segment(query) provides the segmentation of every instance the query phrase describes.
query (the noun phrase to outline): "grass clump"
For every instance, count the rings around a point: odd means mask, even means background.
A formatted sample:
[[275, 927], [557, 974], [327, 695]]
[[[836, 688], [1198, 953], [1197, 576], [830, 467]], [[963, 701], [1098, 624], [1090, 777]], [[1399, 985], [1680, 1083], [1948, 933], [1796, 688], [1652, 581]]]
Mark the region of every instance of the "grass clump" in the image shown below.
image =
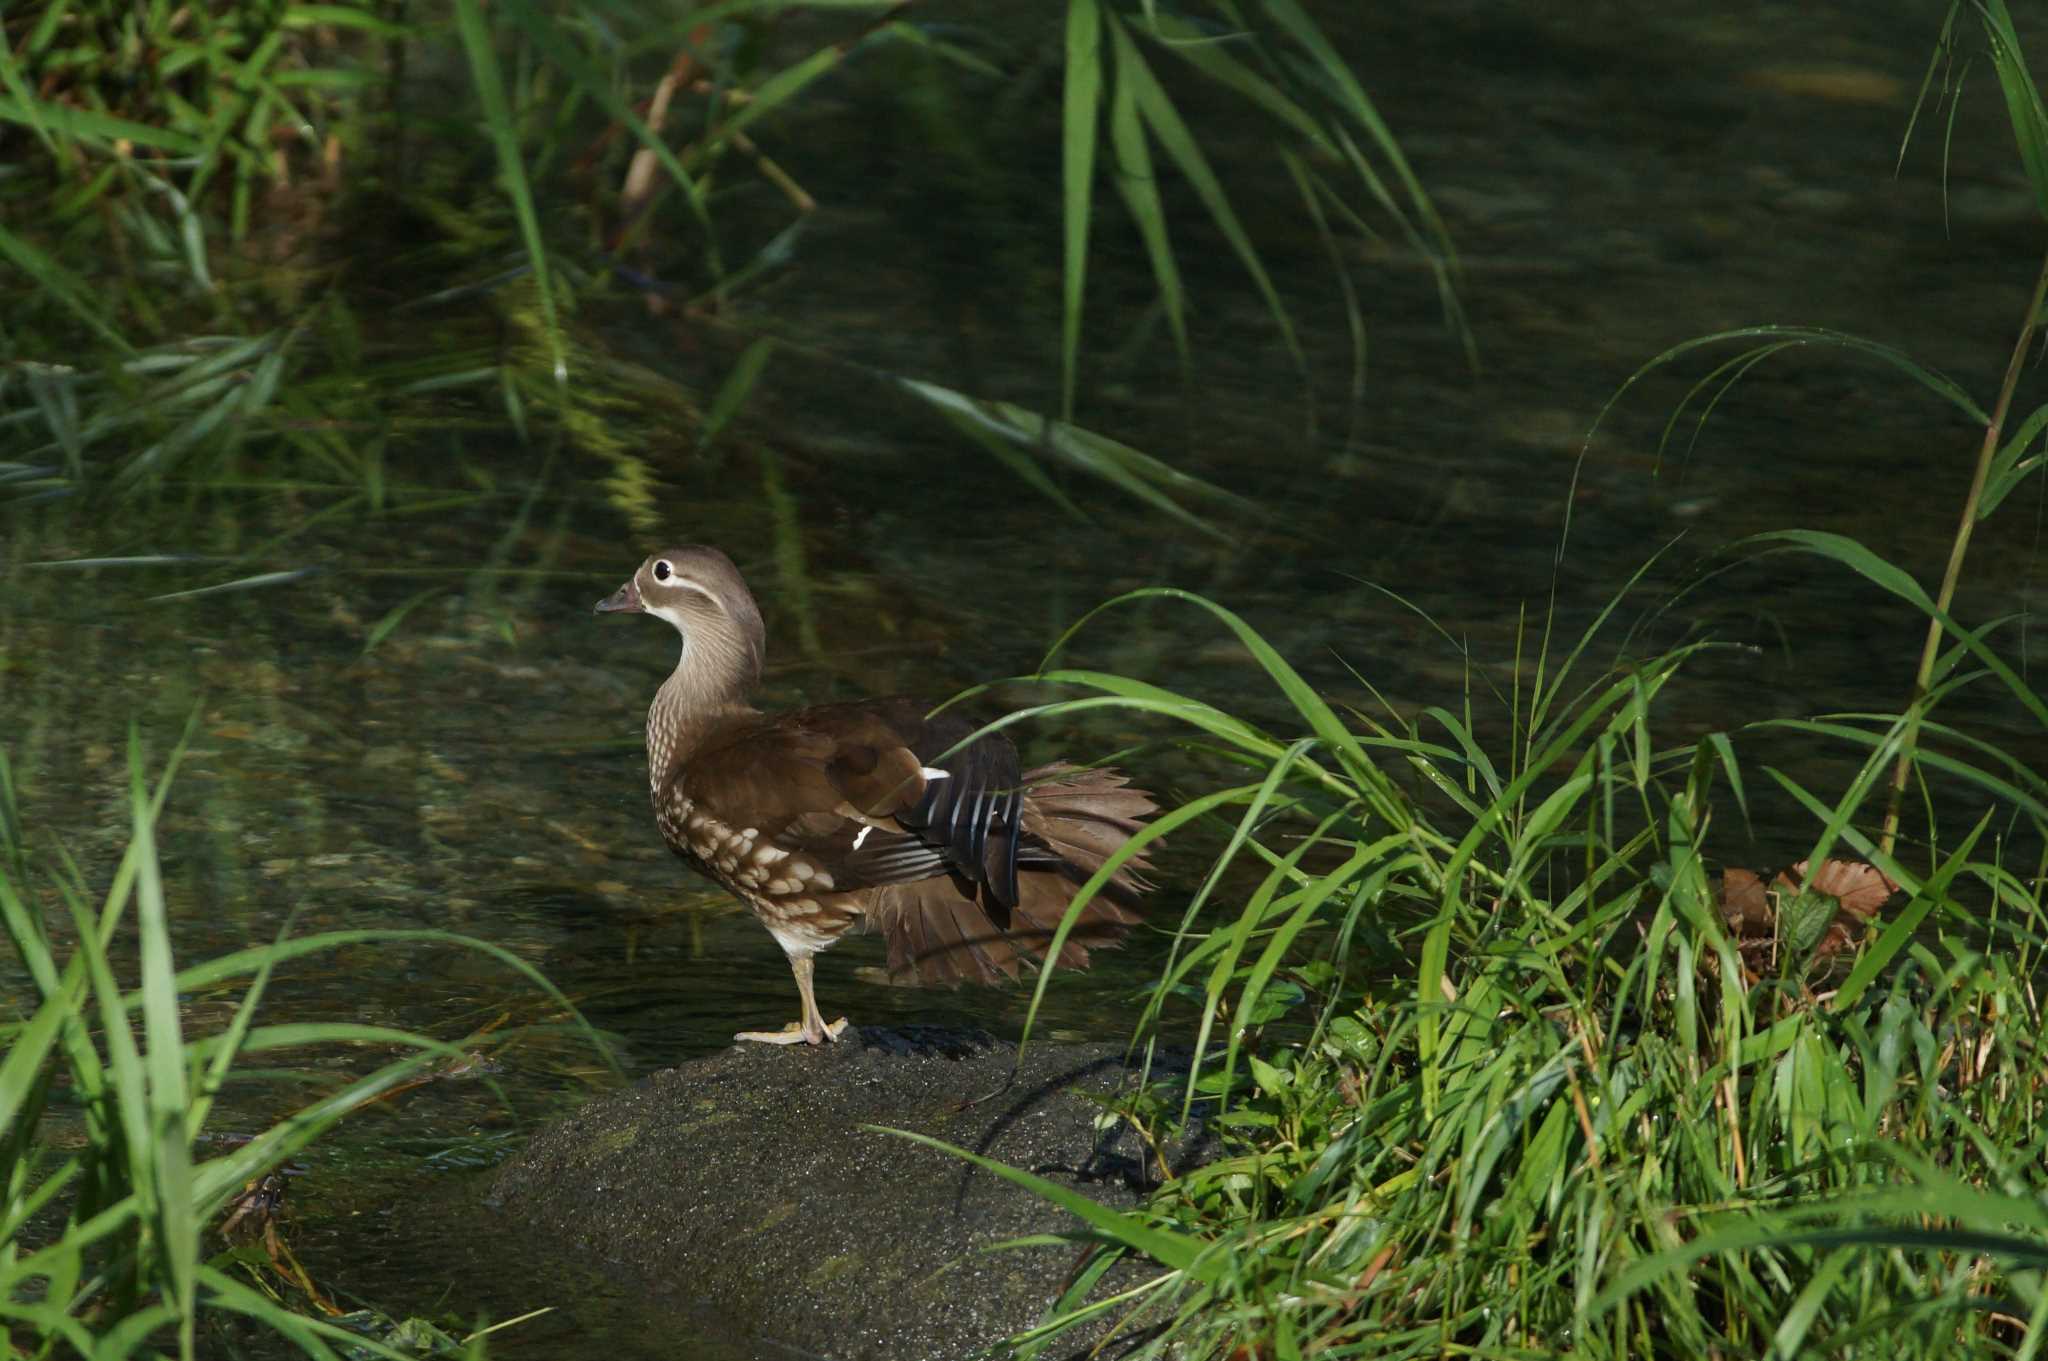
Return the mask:
[[[1754, 364], [1789, 348], [1823, 344], [1878, 358], [1965, 412], [1983, 431], [1945, 566], [1934, 589], [1855, 541], [1809, 530], [1778, 530], [1741, 547], [1824, 558], [1912, 606], [1928, 627], [1900, 712], [1768, 721], [1672, 742], [1658, 703], [1702, 642], [1575, 680], [1616, 600], [1559, 661], [1548, 636], [1514, 667], [1505, 749], [1482, 741], [1473, 708], [1339, 713], [1239, 618], [1203, 600], [1278, 686], [1301, 736], [1273, 736], [1214, 706], [1131, 680], [1071, 670], [1045, 676], [1098, 693], [1044, 708], [1122, 706], [1186, 722], [1248, 778], [1161, 819], [1130, 848], [1187, 821], [1237, 809], [1224, 849], [1185, 914], [1139, 1035], [1152, 1044], [1169, 997], [1198, 999], [1195, 1063], [1184, 1083], [1131, 1096], [1124, 1112], [1159, 1147], [1197, 1118], [1221, 1133], [1226, 1155], [1199, 1168], [1165, 1168], [1147, 1215], [1080, 1212], [1095, 1250], [1046, 1324], [1012, 1344], [1034, 1357], [1072, 1327], [1108, 1315], [1138, 1355], [1273, 1360], [1312, 1356], [2037, 1357], [2048, 1338], [2048, 1077], [2037, 978], [2048, 939], [2048, 784], [2023, 751], [2048, 732], [2048, 706], [1986, 627], [1957, 618], [1957, 589], [1974, 528], [2038, 468], [2048, 410], [2018, 403], [2045, 286], [2036, 281], [1996, 397], [1984, 404], [1895, 348], [1817, 328], [1755, 326], [1674, 346], [1643, 372], [1710, 345], [1743, 346], [1692, 389], [1707, 413]], [[2048, 217], [2048, 118], [2003, 0], [1950, 8], [1942, 56], [1969, 15], [1979, 19], [2035, 198]], [[1811, 829], [1806, 856], [1774, 882], [1715, 860], [1768, 797]], [[1855, 773], [1827, 797], [1779, 768], [1744, 769], [1736, 748], [1771, 736], [1850, 753]], [[1112, 1298], [1095, 1295], [1108, 1263], [1134, 1255], [1158, 1268]], [[1252, 875], [1235, 912], [1205, 911], [1219, 884]], [[2013, 715], [1994, 742], [1972, 729], [1986, 707]]]
[[[1203, 602], [1248, 646], [1293, 705], [1306, 736], [1290, 743], [1185, 696], [1085, 672], [1051, 672], [1110, 703], [1178, 716], [1255, 776], [1161, 822], [1239, 810], [1208, 887], [1256, 872], [1239, 911], [1209, 920], [1194, 900], [1147, 1020], [1175, 993], [1199, 998], [1198, 1062], [1185, 1082], [1133, 1095], [1125, 1110], [1161, 1148], [1190, 1119], [1220, 1132], [1226, 1155], [1197, 1169], [1167, 1169], [1147, 1215], [1089, 1217], [1097, 1255], [1048, 1325], [1016, 1342], [1030, 1356], [1071, 1326], [1109, 1311], [1147, 1355], [1254, 1357], [1555, 1354], [1631, 1356], [2026, 1355], [2042, 1336], [2038, 1265], [2048, 1258], [2043, 1063], [2034, 975], [2048, 930], [2036, 866], [2014, 867], [2014, 847], [2043, 845], [2042, 780], [1926, 743], [1947, 727], [1924, 722], [1915, 758], [1996, 803], [1955, 838], [1930, 833], [1909, 866], [1859, 829], [1879, 819], [1906, 718], [1792, 725], [1806, 735], [1858, 741], [1862, 769], [1831, 803], [1774, 770], [1767, 776], [1814, 818], [1809, 861], [1867, 859], [1902, 887], [1894, 908], [1870, 924], [1843, 916], [1858, 951], [1828, 958], [1815, 949], [1840, 908], [1817, 894], [1804, 919], [1782, 903], [1776, 949], [1745, 955], [1710, 855], [1717, 824], [1750, 813], [1731, 734], [1675, 745], [1657, 738], [1658, 701], [1698, 645], [1574, 681], [1585, 646], [1517, 697], [1509, 749], [1489, 755], [1466, 716], [1435, 709], [1416, 721], [1338, 713], [1238, 618]], [[1108, 1261], [1135, 1253], [1160, 1269], [1114, 1299], [1089, 1299]], [[2019, 684], [1981, 670], [1935, 689], [1951, 705], [1977, 684]]]
[[[526, 963], [495, 946], [442, 932], [336, 932], [279, 941], [180, 969], [174, 961], [155, 828], [184, 746], [182, 742], [152, 787], [131, 734], [128, 845], [104, 895], [94, 901], [78, 868], [61, 849], [34, 848], [24, 838], [8, 764], [0, 754], [0, 918], [30, 989], [25, 1015], [0, 1026], [0, 1319], [29, 1356], [205, 1355], [210, 1327], [238, 1315], [314, 1356], [417, 1357], [310, 1312], [337, 1312], [293, 1265], [232, 1243], [209, 1252], [209, 1228], [233, 1207], [222, 1237], [261, 1217], [267, 1177], [349, 1115], [420, 1080], [433, 1065], [465, 1059], [465, 1048], [387, 1026], [256, 1020], [274, 969], [295, 957], [381, 939], [435, 940], [484, 951], [519, 971], [568, 1006]], [[221, 1139], [206, 1132], [224, 1088], [254, 1055], [291, 1057], [315, 1048], [358, 1044], [405, 1055], [332, 1088], [317, 1100], [250, 1137]], [[248, 980], [230, 1023], [218, 1034], [188, 1034], [182, 998], [236, 980]]]

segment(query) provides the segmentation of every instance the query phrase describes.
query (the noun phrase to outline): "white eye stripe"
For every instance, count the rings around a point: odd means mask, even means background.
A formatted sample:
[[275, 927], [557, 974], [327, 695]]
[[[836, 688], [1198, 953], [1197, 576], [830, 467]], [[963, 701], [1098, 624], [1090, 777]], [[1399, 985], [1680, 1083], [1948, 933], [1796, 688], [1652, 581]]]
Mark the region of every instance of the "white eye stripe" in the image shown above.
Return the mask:
[[[680, 630], [686, 629], [686, 622], [680, 610], [673, 604], [655, 602], [642, 592], [642, 610], [667, 621]], [[686, 590], [700, 597], [709, 605], [723, 613], [725, 608], [708, 589], [678, 577], [672, 577], [669, 581], [660, 583], [661, 588], [669, 591]]]
[[667, 580], [660, 583], [666, 589], [680, 589], [689, 591], [703, 598], [706, 602], [723, 609], [716, 596], [709, 589], [679, 576], [673, 575]]

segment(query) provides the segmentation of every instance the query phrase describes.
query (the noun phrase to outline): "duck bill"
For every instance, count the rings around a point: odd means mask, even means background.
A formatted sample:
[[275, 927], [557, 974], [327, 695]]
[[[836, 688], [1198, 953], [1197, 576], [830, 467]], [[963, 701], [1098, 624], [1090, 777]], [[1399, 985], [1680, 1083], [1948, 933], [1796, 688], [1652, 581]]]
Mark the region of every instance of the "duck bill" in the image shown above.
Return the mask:
[[635, 580], [629, 580], [610, 596], [599, 601], [595, 607], [595, 613], [625, 612], [644, 612], [644, 607]]

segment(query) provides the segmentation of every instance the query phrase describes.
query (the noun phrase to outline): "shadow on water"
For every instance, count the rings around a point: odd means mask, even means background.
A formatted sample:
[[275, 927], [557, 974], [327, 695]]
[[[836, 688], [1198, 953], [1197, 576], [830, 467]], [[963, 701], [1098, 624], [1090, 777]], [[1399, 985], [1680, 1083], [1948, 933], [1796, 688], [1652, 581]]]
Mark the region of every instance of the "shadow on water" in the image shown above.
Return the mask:
[[[1375, 263], [1370, 384], [1360, 412], [1321, 397], [1310, 430], [1298, 377], [1222, 251], [1196, 274], [1198, 383], [1151, 358], [1108, 366], [1097, 424], [1254, 499], [1264, 513], [1205, 538], [1077, 481], [1092, 522], [1065, 517], [856, 369], [793, 357], [755, 397], [742, 437], [699, 459], [691, 430], [646, 451], [659, 530], [631, 531], [595, 475], [560, 464], [509, 541], [527, 487], [430, 519], [374, 518], [297, 533], [284, 567], [322, 569], [275, 588], [162, 601], [196, 580], [191, 566], [63, 571], [38, 563], [144, 552], [236, 554], [295, 525], [274, 500], [197, 516], [60, 503], [7, 513], [0, 623], [0, 712], [35, 836], [61, 840], [102, 881], [124, 834], [121, 735], [132, 715], [159, 748], [196, 708], [199, 732], [161, 829], [180, 956], [192, 960], [295, 930], [434, 925], [490, 938], [536, 965], [618, 1042], [629, 1075], [723, 1048], [739, 1026], [779, 1026], [796, 1000], [784, 960], [761, 928], [673, 863], [646, 814], [638, 723], [674, 649], [668, 630], [589, 611], [659, 541], [713, 541], [739, 559], [769, 616], [771, 705], [910, 691], [935, 698], [1030, 668], [1076, 616], [1119, 591], [1170, 582], [1230, 603], [1340, 700], [1372, 707], [1351, 666], [1399, 708], [1458, 703], [1467, 661], [1378, 585], [1412, 599], [1472, 650], [1479, 679], [1507, 687], [1523, 618], [1541, 621], [1568, 500], [1574, 533], [1557, 578], [1560, 633], [1570, 638], [1640, 564], [1681, 535], [1640, 596], [1650, 608], [1725, 541], [1793, 523], [1854, 535], [1925, 575], [1943, 552], [1970, 432], [1886, 374], [1823, 360], [1758, 371], [1694, 448], [1657, 467], [1648, 452], [1682, 382], [1652, 380], [1574, 466], [1595, 411], [1642, 360], [1691, 335], [1747, 322], [1814, 322], [1897, 342], [1965, 380], [1998, 372], [2027, 272], [2025, 195], [2007, 189], [1999, 138], [1957, 136], [1947, 236], [1931, 172], [1890, 180], [1890, 161], [1932, 33], [1863, 11], [1680, 18], [1615, 9], [1569, 21], [1537, 5], [1436, 8], [1402, 23], [1376, 15], [1353, 55], [1459, 240], [1484, 371], [1470, 374], [1441, 328], [1429, 279], [1394, 255]], [[484, 1242], [436, 1237], [434, 1206], [477, 1193], [463, 1172], [609, 1077], [516, 977], [460, 952], [377, 947], [292, 972], [271, 995], [278, 1015], [402, 1025], [451, 1038], [500, 1024], [480, 1080], [438, 1082], [341, 1131], [303, 1172], [301, 1254], [333, 1289], [466, 1318], [580, 1297], [574, 1319], [492, 1339], [501, 1355], [638, 1355], [594, 1328], [625, 1299], [603, 1282], [522, 1282]], [[934, 250], [907, 239], [927, 210], [881, 140], [822, 132], [787, 161], [828, 207], [806, 241], [806, 287], [772, 297], [773, 325], [916, 375], [975, 374], [974, 389], [1046, 397], [1056, 341], [1050, 304], [984, 311], [986, 257], [1054, 228], [1023, 221], [1008, 241], [932, 224]], [[1703, 662], [1676, 700], [1674, 738], [1761, 717], [1898, 705], [1918, 631], [1913, 616], [1826, 568], [1779, 559], [1737, 569], [1646, 625], [1651, 646], [1700, 623], [1753, 649]], [[1091, 625], [1076, 647], [1084, 661], [1277, 716], [1241, 653], [1195, 615], [1150, 602]], [[880, 944], [854, 939], [820, 962], [820, 999], [860, 1021], [1022, 1027], [1025, 993], [896, 990], [874, 982]], [[1039, 1034], [1119, 1037], [1162, 948], [1148, 939], [1053, 987]], [[585, 320], [619, 351], [712, 389], [741, 345], [726, 332], [648, 320], [631, 302]], [[1988, 618], [2030, 603], [2033, 539], [2007, 529], [1986, 538], [1962, 614]], [[1314, 355], [1342, 355], [1341, 316], [1316, 306], [1316, 243], [1279, 249]], [[1104, 728], [1024, 734], [1030, 754], [1105, 752], [1159, 734]], [[1133, 762], [1172, 795], [1196, 788], [1197, 766], [1166, 747]], [[1808, 825], [1764, 820], [1753, 864], [1800, 853]], [[1105, 297], [1143, 277], [1136, 243], [1108, 236]], [[252, 1119], [289, 1108], [298, 1090], [245, 1096]], [[1254, 178], [1265, 151], [1232, 149]]]

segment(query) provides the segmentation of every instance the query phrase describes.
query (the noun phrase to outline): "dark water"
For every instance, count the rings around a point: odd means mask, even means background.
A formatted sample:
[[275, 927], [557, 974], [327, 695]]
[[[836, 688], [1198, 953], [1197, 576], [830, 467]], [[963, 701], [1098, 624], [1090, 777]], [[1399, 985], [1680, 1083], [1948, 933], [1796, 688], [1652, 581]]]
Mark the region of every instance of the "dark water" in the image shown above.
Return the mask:
[[[656, 525], [634, 524], [572, 450], [537, 485], [509, 459], [505, 492], [461, 513], [352, 520], [307, 531], [256, 566], [67, 571], [46, 562], [148, 552], [244, 553], [313, 508], [272, 499], [128, 512], [63, 503], [7, 513], [0, 559], [0, 726], [39, 844], [62, 843], [103, 884], [125, 834], [124, 730], [132, 717], [157, 757], [196, 711], [196, 735], [161, 829], [183, 960], [295, 930], [438, 927], [491, 939], [543, 970], [643, 1073], [794, 1015], [788, 969], [764, 931], [671, 861], [646, 815], [638, 723], [676, 645], [653, 620], [593, 620], [589, 606], [664, 541], [720, 543], [750, 575], [770, 622], [772, 704], [908, 690], [935, 696], [1028, 669], [1079, 612], [1124, 589], [1172, 583], [1229, 603], [1341, 700], [1372, 706], [1352, 667], [1400, 709], [1459, 704], [1465, 659], [1371, 582], [1409, 598], [1472, 650], [1478, 680], [1508, 685], [1521, 621], [1540, 628], [1567, 506], [1573, 530], [1556, 577], [1559, 634], [1570, 639], [1648, 558], [1675, 542], [1620, 618], [1636, 623], [1740, 535], [1798, 525], [1854, 536], [1933, 582], [1977, 445], [1965, 421], [1888, 369], [1812, 352], [1767, 363], [1721, 406], [1697, 446], [1656, 460], [1657, 432], [1702, 365], [1640, 385], [1576, 464], [1593, 416], [1639, 363], [1695, 334], [1760, 322], [1825, 325], [1900, 346], [1990, 403], [2043, 240], [1986, 73], [1964, 97], [1942, 201], [1939, 143], [1922, 133], [1897, 180], [1892, 162], [1940, 15], [1759, 4], [1664, 18], [1629, 7], [1466, 4], [1359, 17], [1346, 45], [1453, 231], [1483, 366], [1474, 373], [1443, 329], [1427, 272], [1398, 249], [1354, 261], [1371, 319], [1369, 389], [1356, 411], [1339, 399], [1348, 358], [1325, 263], [1261, 137], [1214, 143], [1303, 330], [1319, 384], [1311, 405], [1254, 293], [1192, 208], [1175, 219], [1197, 309], [1195, 374], [1183, 383], [1163, 342], [1115, 357], [1147, 300], [1140, 257], [1105, 189], [1084, 422], [1247, 495], [1265, 512], [1206, 538], [1071, 475], [1093, 523], [1070, 520], [860, 368], [793, 354], [777, 362], [740, 432], [703, 457], [689, 428], [637, 452], [656, 478]], [[796, 283], [740, 305], [722, 328], [649, 318], [631, 298], [581, 317], [618, 353], [711, 391], [755, 327], [888, 370], [1031, 404], [1055, 393], [1057, 169], [1047, 129], [1021, 129], [953, 212], [903, 106], [857, 69], [819, 89], [815, 115], [776, 156], [822, 203]], [[480, 1042], [496, 1084], [441, 1082], [351, 1122], [298, 1177], [302, 1252], [320, 1280], [392, 1307], [499, 1316], [545, 1301], [474, 1241], [435, 1242], [432, 1209], [523, 1128], [615, 1079], [573, 1035], [528, 1031]], [[1922, 631], [1911, 612], [1819, 561], [1781, 557], [1731, 570], [1646, 625], [1639, 647], [1702, 625], [1757, 650], [1707, 659], [1672, 698], [1668, 740], [1775, 716], [1899, 705]], [[506, 1033], [563, 1018], [505, 968], [455, 948], [361, 948], [293, 970], [272, 994], [272, 1016], [404, 1025], [454, 1040], [504, 1017]], [[1091, 626], [1073, 656], [1284, 723], [1280, 701], [1212, 622], [1185, 607], [1146, 603]], [[913, 1019], [1019, 1029], [1022, 993], [900, 991], [873, 981], [880, 947], [857, 939], [820, 963], [823, 1006], [871, 1023]], [[1958, 612], [1973, 620], [2027, 609], [2038, 587], [2039, 499], [2023, 495], [1981, 534]], [[1040, 1034], [1120, 1036], [1159, 947], [1144, 941], [1089, 976], [1058, 981]], [[1102, 751], [1171, 734], [1112, 721], [1025, 734], [1034, 754]], [[152, 598], [248, 571], [319, 569], [285, 586], [164, 602]], [[579, 1314], [500, 1339], [503, 1354], [558, 1354], [593, 1321]], [[1741, 855], [1769, 865], [1800, 854], [1811, 825], [1765, 821]], [[1794, 758], [1825, 789], [1847, 759], [1745, 737], [1752, 760]], [[1202, 788], [1199, 765], [1166, 751], [1133, 762], [1174, 796]], [[2024, 751], [2039, 740], [1989, 703], [1972, 717]], [[300, 1097], [266, 1091], [230, 1113], [253, 1128]], [[1176, 909], [1202, 847], [1185, 846], [1164, 900]], [[426, 589], [436, 591], [366, 654], [379, 621]], [[225, 994], [190, 999], [195, 1029], [225, 1015]]]

